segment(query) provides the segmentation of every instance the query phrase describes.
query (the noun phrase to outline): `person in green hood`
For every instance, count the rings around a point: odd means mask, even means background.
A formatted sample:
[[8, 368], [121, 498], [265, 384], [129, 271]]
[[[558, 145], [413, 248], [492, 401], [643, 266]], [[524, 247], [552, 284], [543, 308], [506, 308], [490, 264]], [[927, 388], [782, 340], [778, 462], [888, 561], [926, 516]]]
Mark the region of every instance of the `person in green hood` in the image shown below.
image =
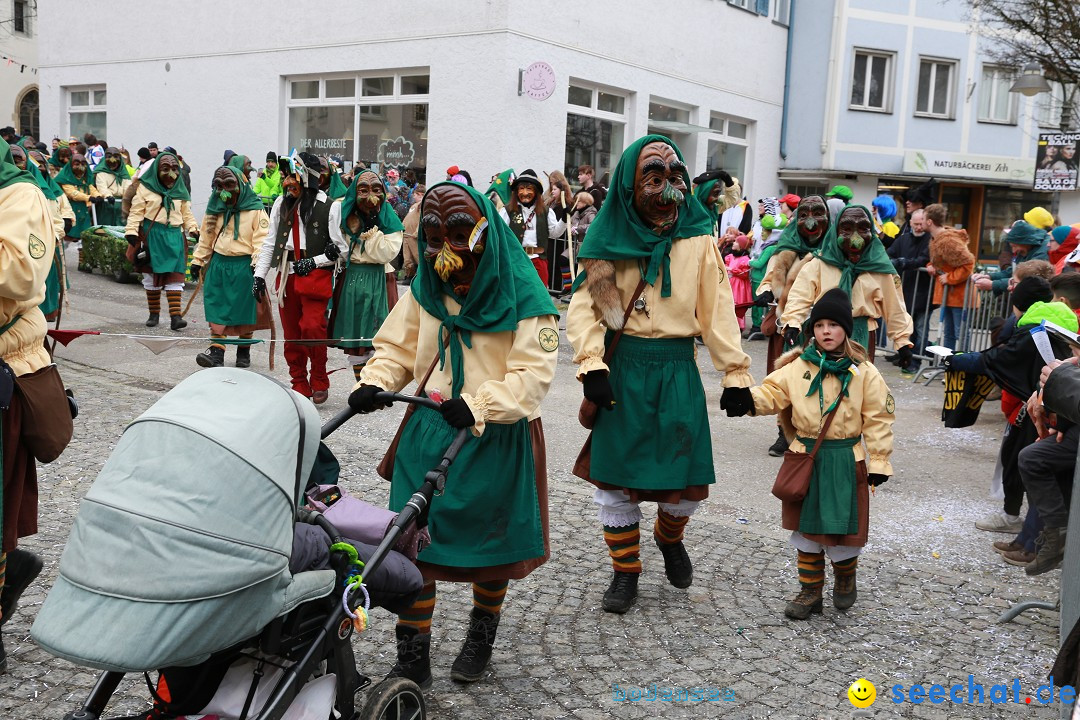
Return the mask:
[[108, 147], [105, 152], [103, 160], [94, 170], [94, 185], [105, 200], [98, 206], [98, 223], [105, 225], [119, 225], [125, 223], [121, 213], [122, 200], [132, 180], [119, 148], [115, 147]]
[[73, 155], [68, 142], [64, 140], [58, 140], [54, 148], [48, 161], [48, 170], [51, 176], [55, 178], [62, 168], [69, 164]]
[[972, 275], [971, 279], [979, 290], [993, 290], [994, 293], [999, 294], [1007, 290], [1014, 270], [1017, 264], [1030, 260], [1048, 260], [1049, 233], [1045, 229], [1038, 228], [1024, 220], [1019, 220], [1013, 224], [1005, 238], [1012, 252], [1012, 264], [1003, 270], [989, 273], [977, 273]]
[[853, 304], [854, 325], [851, 339], [867, 348], [872, 362], [875, 354], [876, 329], [881, 319], [885, 319], [902, 367], [910, 364], [914, 347], [910, 340], [914, 325], [904, 303], [900, 278], [875, 231], [872, 213], [864, 206], [852, 205], [843, 209], [822, 240], [820, 252], [799, 270], [778, 323], [789, 346], [798, 344], [802, 326], [815, 302], [828, 290], [838, 286], [848, 294]]
[[[680, 152], [669, 138], [650, 134], [632, 143], [618, 160], [607, 196], [580, 248], [581, 268], [565, 322], [586, 399], [600, 407], [589, 442], [590, 468], [586, 473], [580, 461], [574, 472], [596, 486], [594, 498], [615, 573], [602, 601], [605, 612], [625, 613], [635, 601], [640, 572], [640, 501], [651, 501], [660, 505], [653, 536], [663, 554], [668, 581], [683, 589], [692, 583], [692, 564], [683, 543], [683, 530], [715, 479], [705, 394], [695, 356], [694, 338], [700, 335], [717, 369], [725, 373], [720, 407], [730, 413], [745, 412], [752, 406], [750, 359], [743, 351], [731, 290], [713, 234], [714, 215], [689, 192], [689, 177]], [[624, 330], [612, 357], [605, 355], [616, 331]]]
[[489, 188], [485, 191], [485, 195], [493, 202], [497, 210], [502, 210], [505, 205], [509, 203], [511, 195], [511, 188], [516, 179], [516, 175], [513, 169], [511, 168], [492, 176]]
[[[256, 326], [257, 314], [256, 300], [250, 290], [254, 280], [253, 268], [268, 232], [269, 220], [258, 197], [236, 168], [224, 165], [216, 170], [212, 182], [212, 191], [190, 267], [191, 277], [197, 280], [202, 273], [204, 307], [212, 338], [211, 346], [195, 358], [201, 367], [221, 367], [224, 363], [225, 337], [236, 336], [241, 341], [250, 341]], [[237, 344], [236, 367], [250, 367], [250, 343], [241, 342]]]
[[430, 546], [419, 553], [418, 563], [427, 584], [413, 607], [398, 617], [398, 662], [389, 675], [408, 677], [424, 688], [431, 686], [430, 633], [437, 581], [472, 582], [473, 604], [466, 641], [451, 668], [451, 678], [465, 683], [481, 679], [490, 657], [509, 580], [525, 577], [548, 558], [546, 450], [538, 411], [554, 377], [559, 341], [559, 313], [513, 233], [488, 199], [470, 186], [443, 181], [429, 188], [422, 203], [419, 243], [424, 255], [411, 289], [393, 309], [374, 339], [374, 355], [364, 368], [348, 404], [362, 414], [380, 408], [375, 395], [383, 389], [397, 390], [430, 372], [424, 391], [430, 396], [443, 398], [439, 411], [418, 407], [402, 430], [390, 491], [390, 509], [401, 510], [461, 427], [472, 432], [449, 472], [444, 493], [429, 509]]
[[715, 214], [713, 235], [718, 237], [719, 217], [722, 213], [739, 203], [742, 192], [738, 181], [727, 172], [721, 169], [713, 169], [694, 178], [694, 195], [710, 212]]
[[[34, 162], [30, 161], [26, 152], [21, 146], [13, 145], [10, 148], [16, 167], [27, 172], [32, 176], [48, 202], [53, 224], [54, 237], [56, 244], [52, 264], [46, 282], [45, 299], [39, 306], [48, 322], [55, 321], [59, 315], [59, 309], [62, 302], [66, 281], [62, 239], [74, 218], [64, 194], [56, 183], [41, 172]], [[69, 218], [65, 219], [65, 212]]]
[[282, 174], [279, 168], [277, 154], [270, 150], [266, 156], [266, 164], [264, 169], [259, 172], [254, 188], [256, 195], [261, 199], [267, 212], [273, 207], [274, 202], [282, 193]]
[[71, 156], [71, 161], [61, 167], [54, 179], [68, 198], [76, 218], [74, 225], [68, 230], [67, 241], [74, 243], [78, 253], [78, 267], [84, 267], [84, 261], [81, 236], [83, 231], [98, 223], [96, 216], [103, 200], [93, 181], [93, 177], [84, 155], [77, 153]]
[[373, 338], [389, 312], [384, 266], [396, 257], [402, 246], [404, 227], [386, 199], [386, 189], [376, 172], [366, 170], [358, 172], [343, 201], [332, 205], [329, 222], [338, 226], [348, 242], [347, 265], [335, 278], [335, 290], [330, 318], [328, 336], [337, 340], [347, 356], [356, 380], [372, 352], [372, 341], [356, 338]]

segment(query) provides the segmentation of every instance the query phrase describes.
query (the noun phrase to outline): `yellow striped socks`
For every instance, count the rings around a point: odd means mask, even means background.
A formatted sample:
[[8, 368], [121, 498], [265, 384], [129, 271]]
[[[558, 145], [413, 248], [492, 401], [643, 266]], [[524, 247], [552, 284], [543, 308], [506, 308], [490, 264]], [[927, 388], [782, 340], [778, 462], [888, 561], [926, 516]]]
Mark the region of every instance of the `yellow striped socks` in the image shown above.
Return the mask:
[[618, 572], [641, 573], [640, 550], [640, 535], [639, 522], [628, 526], [618, 527], [604, 526], [604, 538], [609, 550], [614, 570]]
[[654, 537], [658, 543], [670, 545], [682, 541], [685, 527], [689, 520], [689, 516], [679, 517], [667, 514], [660, 508], [654, 528]]
[[494, 614], [500, 613], [508, 587], [508, 580], [502, 580], [483, 583], [473, 583], [473, 606]]
[[430, 634], [436, 597], [436, 583], [432, 581], [425, 584], [415, 603], [406, 611], [400, 614], [398, 618], [398, 625], [414, 628], [418, 633]]
[[809, 553], [798, 550], [798, 573], [801, 586], [805, 589], [822, 587], [824, 584], [824, 576], [825, 556], [825, 552], [813, 553]]

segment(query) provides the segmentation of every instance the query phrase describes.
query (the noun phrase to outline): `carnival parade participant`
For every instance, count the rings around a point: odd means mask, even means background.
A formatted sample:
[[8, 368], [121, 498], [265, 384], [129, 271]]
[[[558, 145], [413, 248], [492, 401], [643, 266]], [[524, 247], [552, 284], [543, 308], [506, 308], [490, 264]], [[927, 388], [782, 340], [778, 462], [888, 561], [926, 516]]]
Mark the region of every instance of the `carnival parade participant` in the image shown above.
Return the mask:
[[694, 178], [694, 185], [693, 194], [713, 216], [713, 234], [719, 238], [719, 224], [721, 215], [739, 203], [742, 191], [738, 181], [725, 171], [720, 169], [713, 169]]
[[327, 331], [326, 311], [333, 289], [333, 267], [337, 258], [348, 249], [338, 226], [330, 222], [330, 211], [333, 203], [319, 187], [323, 166], [318, 157], [308, 153], [301, 153], [290, 162], [290, 172], [283, 180], [283, 194], [276, 200], [271, 212], [267, 239], [262, 245], [255, 268], [252, 290], [257, 302], [262, 302], [268, 291], [266, 277], [271, 268], [277, 269], [276, 283], [269, 296], [278, 304], [284, 338], [284, 355], [289, 367], [292, 388], [319, 405], [328, 399], [329, 380], [326, 370], [326, 347]]
[[330, 212], [329, 221], [348, 239], [347, 266], [335, 279], [335, 290], [328, 337], [336, 340], [347, 356], [356, 380], [372, 351], [372, 339], [389, 313], [385, 265], [397, 256], [403, 241], [403, 225], [386, 200], [386, 188], [376, 172], [365, 170], [357, 174], [341, 203], [335, 203]]
[[[224, 363], [225, 345], [221, 341], [230, 336], [251, 340], [257, 321], [257, 307], [251, 288], [253, 284], [253, 267], [267, 235], [269, 224], [261, 200], [234, 167], [222, 166], [215, 172], [212, 183], [212, 192], [203, 221], [199, 242], [194, 251], [191, 266], [191, 277], [197, 280], [202, 273], [204, 308], [213, 343], [195, 358], [202, 367], [221, 367]], [[250, 343], [237, 344], [236, 367], [250, 367]]]
[[125, 231], [136, 270], [143, 273], [143, 286], [146, 292], [149, 314], [146, 327], [158, 326], [162, 288], [166, 292], [171, 330], [180, 330], [188, 325], [181, 315], [181, 299], [187, 266], [187, 241], [185, 235], [198, 236], [199, 230], [191, 211], [190, 194], [187, 187], [180, 179], [180, 166], [176, 156], [168, 152], [160, 152], [141, 177], [138, 189], [133, 197]]
[[100, 206], [103, 199], [93, 182], [93, 176], [83, 155], [74, 154], [70, 163], [63, 165], [55, 177], [56, 182], [67, 196], [76, 218], [74, 225], [68, 231], [67, 240], [77, 244], [79, 266], [83, 265], [83, 255], [81, 243], [81, 233], [95, 224], [96, 208]]
[[858, 557], [867, 541], [869, 518], [869, 490], [887, 481], [893, 473], [890, 458], [893, 448], [894, 399], [862, 346], [850, 339], [853, 329], [852, 302], [845, 292], [835, 287], [822, 295], [812, 308], [805, 326], [806, 347], [786, 353], [761, 385], [753, 388], [753, 414], [785, 414], [793, 437], [792, 450], [797, 453], [812, 452], [819, 441], [808, 486], [802, 500], [782, 499], [782, 528], [792, 531], [790, 541], [798, 553], [798, 575], [802, 591], [784, 608], [786, 617], [805, 620], [813, 613], [822, 613], [825, 554], [831, 559], [834, 575], [833, 605], [841, 611], [850, 608], [857, 599], [856, 573]]
[[470, 428], [472, 434], [449, 471], [444, 494], [428, 509], [431, 544], [419, 554], [418, 563], [427, 584], [411, 610], [400, 614], [396, 629], [398, 661], [390, 675], [410, 678], [425, 688], [431, 686], [430, 635], [437, 581], [472, 582], [473, 603], [466, 640], [451, 669], [451, 679], [464, 682], [480, 680], [489, 661], [509, 580], [524, 578], [548, 558], [546, 449], [538, 409], [554, 377], [559, 339], [557, 310], [515, 237], [487, 198], [469, 186], [445, 181], [429, 188], [422, 203], [419, 241], [424, 255], [410, 293], [403, 297], [375, 336], [374, 352], [348, 402], [361, 413], [378, 408], [374, 395], [382, 390], [398, 390], [431, 372], [424, 391], [444, 398], [439, 411], [418, 407], [403, 429], [393, 471], [389, 509], [400, 511], [450, 444], [458, 428]]
[[[585, 398], [600, 408], [586, 451], [591, 469], [585, 471], [582, 457], [575, 473], [597, 486], [594, 497], [615, 573], [602, 601], [607, 612], [625, 613], [635, 601], [641, 567], [639, 528], [642, 500], [660, 505], [653, 535], [663, 555], [667, 580], [680, 589], [692, 583], [692, 564], [683, 543], [684, 528], [715, 480], [705, 395], [695, 357], [694, 338], [700, 335], [718, 369], [726, 373], [720, 407], [732, 414], [750, 409], [750, 359], [741, 349], [730, 286], [714, 239], [712, 214], [689, 193], [689, 176], [677, 147], [666, 137], [650, 134], [629, 145], [616, 166], [608, 194], [581, 247], [581, 267], [566, 322]], [[619, 330], [625, 331], [610, 358], [605, 355]]]
[[16, 167], [29, 173], [47, 200], [52, 219], [55, 244], [55, 249], [45, 285], [45, 298], [39, 306], [47, 321], [51, 322], [58, 319], [66, 282], [66, 269], [64, 264], [62, 239], [74, 221], [74, 215], [64, 193], [50, 176], [43, 173], [27, 155], [22, 147], [13, 144], [10, 148]]
[[499, 213], [502, 218], [510, 227], [532, 261], [541, 280], [547, 285], [549, 281], [550, 258], [548, 254], [553, 239], [559, 237], [565, 231], [565, 222], [557, 217], [562, 212], [562, 208], [550, 209], [545, 206], [542, 196], [543, 188], [535, 172], [528, 168], [515, 178], [511, 186], [510, 200]]
[[259, 172], [254, 189], [268, 212], [278, 197], [282, 194], [282, 173], [278, 165], [278, 159], [276, 153], [269, 151], [266, 156], [265, 168]]
[[103, 201], [97, 208], [97, 219], [99, 225], [119, 225], [123, 223], [121, 212], [122, 203], [124, 195], [131, 183], [131, 176], [124, 161], [119, 148], [110, 147], [105, 151], [104, 160], [95, 167], [93, 176], [94, 184]]

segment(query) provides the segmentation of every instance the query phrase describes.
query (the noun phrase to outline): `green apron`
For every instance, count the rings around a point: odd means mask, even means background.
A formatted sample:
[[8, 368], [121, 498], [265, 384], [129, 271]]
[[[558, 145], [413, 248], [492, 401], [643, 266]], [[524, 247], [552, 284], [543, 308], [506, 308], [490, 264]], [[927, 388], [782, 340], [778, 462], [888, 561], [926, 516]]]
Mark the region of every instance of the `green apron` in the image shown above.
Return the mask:
[[185, 273], [187, 269], [186, 244], [182, 228], [178, 226], [169, 226], [146, 219], [141, 226], [145, 232], [150, 251], [152, 271], [156, 274], [175, 273]]
[[[852, 448], [861, 442], [861, 435], [851, 438], [823, 441], [815, 458], [813, 472], [807, 495], [802, 502], [799, 523], [799, 532], [806, 534], [823, 535], [853, 535], [859, 533], [859, 522], [856, 486], [856, 461]], [[817, 440], [798, 437], [809, 453]]]
[[99, 225], [112, 225], [114, 226], [123, 224], [121, 215], [122, 207], [120, 198], [116, 198], [115, 204], [111, 204], [106, 201], [101, 203], [97, 207], [97, 219]]
[[39, 307], [43, 314], [48, 316], [57, 310], [60, 304], [61, 285], [60, 270], [60, 249], [57, 245], [54, 256], [54, 260], [50, 267], [46, 280], [45, 287], [45, 297]]
[[[693, 338], [652, 339], [636, 337], [624, 333], [610, 364], [609, 378], [616, 401], [614, 409], [598, 411], [592, 436], [590, 476], [596, 481], [620, 487], [647, 490], [681, 490], [688, 486], [714, 484], [715, 477], [705, 396], [695, 357]], [[613, 334], [608, 332], [608, 344]]]
[[251, 291], [253, 280], [253, 273], [250, 256], [227, 256], [215, 253], [208, 265], [203, 283], [204, 308], [207, 322], [229, 326], [255, 325], [257, 318], [257, 311], [255, 301]]
[[75, 218], [73, 226], [66, 236], [81, 239], [82, 232], [93, 226], [93, 217], [90, 209], [85, 202], [78, 201], [70, 202]]
[[[531, 442], [527, 419], [510, 424], [488, 423], [481, 438], [469, 437], [448, 472], [444, 495], [433, 497], [429, 512], [429, 532], [433, 542], [417, 558], [427, 563], [460, 568], [475, 568], [506, 564], [541, 557], [545, 554]], [[457, 433], [435, 410], [418, 407], [403, 431], [395, 463], [388, 508], [399, 512], [423, 482], [425, 474], [436, 466]]]
[[[349, 262], [344, 275], [343, 286], [337, 300], [340, 306], [335, 314], [334, 327], [330, 329], [329, 337], [336, 339], [347, 338], [373, 338], [388, 314], [388, 302], [385, 270], [383, 264], [360, 263]], [[372, 348], [372, 341], [336, 342], [338, 348]]]

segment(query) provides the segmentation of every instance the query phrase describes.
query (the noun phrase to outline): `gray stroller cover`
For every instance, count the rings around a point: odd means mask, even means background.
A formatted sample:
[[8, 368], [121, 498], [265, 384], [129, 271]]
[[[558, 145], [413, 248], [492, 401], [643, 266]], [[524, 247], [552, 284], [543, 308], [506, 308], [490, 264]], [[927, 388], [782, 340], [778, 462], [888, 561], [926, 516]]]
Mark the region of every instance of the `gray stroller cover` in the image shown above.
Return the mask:
[[184, 380], [128, 426], [82, 502], [60, 562], [59, 575], [32, 627], [32, 638], [47, 651], [81, 665], [110, 671], [137, 672], [201, 662], [212, 654], [258, 634], [270, 621], [304, 601], [327, 594], [334, 586], [334, 572], [325, 570], [290, 575], [289, 564], [296, 507], [319, 446], [320, 421], [313, 404], [273, 379], [245, 370], [218, 368], [201, 371]]

